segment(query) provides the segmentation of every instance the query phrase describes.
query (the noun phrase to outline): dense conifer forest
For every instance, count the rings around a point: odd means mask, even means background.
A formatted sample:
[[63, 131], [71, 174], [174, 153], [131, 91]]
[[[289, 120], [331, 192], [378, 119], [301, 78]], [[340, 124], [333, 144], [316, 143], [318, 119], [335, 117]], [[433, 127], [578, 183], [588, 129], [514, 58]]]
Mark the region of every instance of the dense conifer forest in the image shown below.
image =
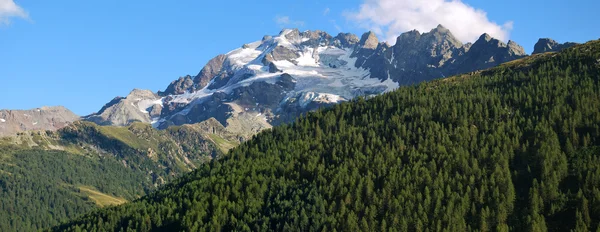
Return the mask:
[[100, 158], [92, 160], [89, 158], [60, 151], [49, 151], [29, 149], [25, 150], [19, 150], [14, 147], [4, 147], [0, 152], [2, 156], [0, 164], [0, 222], [0, 231], [33, 231], [41, 229], [45, 226], [54, 224], [66, 218], [72, 218], [82, 213], [90, 211], [97, 206], [80, 187], [86, 190], [93, 186], [94, 191], [131, 200], [145, 194], [147, 190], [152, 189], [152, 183], [143, 173], [130, 170], [114, 159]]
[[172, 127], [167, 130], [157, 130], [146, 124], [137, 123], [127, 127], [99, 126], [89, 122], [77, 122], [56, 132], [46, 131], [24, 132], [17, 136], [0, 138], [0, 231], [34, 231], [56, 225], [63, 221], [71, 219], [99, 208], [134, 200], [155, 190], [161, 185], [191, 170], [215, 156], [221, 154], [215, 144], [209, 141], [205, 134], [194, 125], [179, 127]]
[[264, 132], [233, 150], [222, 159], [211, 162], [156, 192], [129, 204], [97, 211], [53, 229], [73, 231], [146, 231], [155, 230], [216, 231], [221, 230], [262, 231], [266, 230], [287, 231], [573, 231], [599, 231], [600, 225], [600, 41], [593, 41], [558, 53], [547, 53], [516, 61], [488, 70], [401, 88], [396, 91], [366, 100], [362, 98], [309, 114], [288, 125], [280, 126]]

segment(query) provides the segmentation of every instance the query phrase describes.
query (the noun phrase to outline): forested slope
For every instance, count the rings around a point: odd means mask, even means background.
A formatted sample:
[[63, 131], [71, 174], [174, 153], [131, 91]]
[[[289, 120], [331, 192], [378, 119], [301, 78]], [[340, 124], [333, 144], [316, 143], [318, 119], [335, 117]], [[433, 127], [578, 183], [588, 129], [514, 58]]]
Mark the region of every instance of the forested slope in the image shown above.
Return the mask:
[[[22, 132], [17, 136], [0, 138], [0, 231], [33, 231], [56, 225], [60, 222], [105, 206], [118, 204], [136, 199], [157, 189], [157, 187], [179, 176], [192, 170], [199, 165], [222, 153], [208, 135], [197, 125], [188, 125], [180, 127], [172, 127], [166, 130], [156, 130], [148, 124], [136, 123], [127, 127], [100, 126], [87, 122], [76, 122], [71, 125], [56, 132], [46, 131]], [[210, 137], [220, 138], [217, 134]]]
[[309, 114], [293, 123], [267, 130], [232, 151], [222, 159], [214, 160], [152, 194], [134, 202], [98, 211], [53, 229], [59, 231], [192, 230], [212, 231], [225, 230], [252, 231], [274, 230], [279, 231], [359, 231], [509, 231], [598, 231], [600, 224], [600, 41], [593, 41], [561, 52], [538, 55], [509, 63], [493, 69], [407, 87], [367, 100], [361, 99]]

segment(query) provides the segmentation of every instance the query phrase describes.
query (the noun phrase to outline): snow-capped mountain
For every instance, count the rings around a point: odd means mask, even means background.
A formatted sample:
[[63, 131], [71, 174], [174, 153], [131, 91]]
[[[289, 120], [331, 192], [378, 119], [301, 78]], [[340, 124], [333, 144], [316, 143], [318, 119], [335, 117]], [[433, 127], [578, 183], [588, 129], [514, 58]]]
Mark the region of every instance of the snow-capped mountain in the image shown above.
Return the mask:
[[324, 106], [334, 104], [360, 96], [378, 94], [393, 90], [399, 86], [492, 67], [498, 64], [527, 56], [522, 47], [511, 41], [506, 44], [485, 34], [474, 43], [463, 44], [454, 37], [449, 30], [441, 26], [422, 34], [417, 31], [406, 32], [399, 36], [394, 46], [380, 42], [372, 32], [365, 33], [360, 39], [356, 35], [341, 33], [334, 37], [322, 31], [300, 31], [287, 29], [274, 36], [266, 36], [261, 40], [246, 44], [239, 48], [211, 59], [198, 75], [181, 77], [170, 84], [165, 91], [155, 93], [145, 90], [134, 90], [126, 98], [116, 98], [101, 109], [98, 113], [88, 116], [87, 120], [110, 125], [125, 125], [135, 121], [148, 122], [161, 129], [169, 126], [195, 123], [214, 118], [233, 131], [246, 133], [250, 135], [270, 126], [290, 121], [302, 113]]

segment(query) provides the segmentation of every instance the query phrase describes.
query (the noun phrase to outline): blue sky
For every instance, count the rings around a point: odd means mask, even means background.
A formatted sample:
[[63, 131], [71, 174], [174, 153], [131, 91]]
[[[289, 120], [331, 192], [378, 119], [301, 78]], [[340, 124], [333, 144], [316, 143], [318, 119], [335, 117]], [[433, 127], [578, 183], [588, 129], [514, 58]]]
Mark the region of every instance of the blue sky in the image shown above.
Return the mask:
[[[18, 8], [0, 9], [0, 109], [26, 109], [49, 105], [63, 105], [82, 116], [96, 111], [114, 97], [127, 95], [133, 88], [156, 90], [164, 90], [171, 81], [187, 74], [196, 75], [210, 58], [239, 47], [243, 44], [261, 39], [264, 34], [276, 34], [284, 27], [296, 27], [302, 30], [323, 30], [336, 35], [339, 31], [361, 34], [368, 30], [376, 30], [382, 38], [389, 38], [408, 27], [429, 27], [433, 22], [460, 27], [455, 22], [459, 19], [470, 23], [467, 30], [456, 33], [467, 39], [485, 29], [498, 29], [500, 36], [516, 41], [530, 52], [539, 37], [550, 37], [562, 42], [568, 41], [583, 42], [600, 37], [594, 9], [600, 9], [600, 2], [595, 0], [553, 1], [530, 0], [484, 1], [466, 0], [453, 5], [443, 0], [422, 1], [439, 3], [441, 7], [433, 10], [444, 13], [417, 12], [416, 21], [412, 14], [396, 14], [409, 10], [401, 2], [419, 2], [413, 0], [313, 0], [215, 1], [91, 0], [87, 1], [73, 0], [43, 1], [39, 0], [0, 0], [4, 2], [15, 3]], [[454, 9], [473, 13], [473, 17], [457, 14]], [[414, 20], [411, 24], [404, 23], [407, 19]], [[386, 7], [391, 1], [395, 7]]]

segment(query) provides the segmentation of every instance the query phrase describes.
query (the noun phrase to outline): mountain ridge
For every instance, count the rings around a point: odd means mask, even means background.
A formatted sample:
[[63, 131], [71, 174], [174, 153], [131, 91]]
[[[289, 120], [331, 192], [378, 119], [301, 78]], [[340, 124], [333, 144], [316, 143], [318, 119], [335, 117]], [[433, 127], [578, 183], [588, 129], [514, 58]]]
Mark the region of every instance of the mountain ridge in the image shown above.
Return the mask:
[[[415, 30], [400, 34], [394, 46], [381, 42], [372, 31], [359, 36], [347, 33], [340, 33], [334, 36], [322, 31], [300, 31], [296, 29], [284, 29], [277, 35], [264, 37], [260, 40], [245, 44], [239, 48], [225, 54], [220, 54], [209, 60], [196, 76], [187, 75], [172, 81], [164, 91], [159, 91], [147, 100], [156, 103], [150, 109], [147, 103], [138, 104], [139, 99], [122, 103], [109, 112], [116, 113], [117, 117], [105, 117], [107, 109], [102, 109], [97, 113], [84, 118], [105, 125], [127, 125], [130, 120], [151, 123], [158, 128], [200, 122], [209, 118], [217, 118], [225, 127], [231, 115], [241, 115], [247, 118], [256, 117], [255, 125], [276, 125], [293, 120], [297, 116], [315, 109], [362, 96], [375, 95], [392, 90], [400, 86], [493, 67], [499, 64], [527, 56], [523, 48], [513, 41], [502, 42], [485, 33], [474, 43], [463, 44], [445, 27], [439, 25], [428, 32], [422, 33]], [[132, 116], [142, 113], [143, 117]], [[126, 101], [127, 97], [116, 101]]]
[[62, 128], [79, 119], [80, 117], [75, 114], [68, 109], [62, 106], [41, 106], [43, 107], [26, 110], [16, 110], [0, 109], [0, 137], [15, 135], [21, 132], [36, 130], [57, 130]]

